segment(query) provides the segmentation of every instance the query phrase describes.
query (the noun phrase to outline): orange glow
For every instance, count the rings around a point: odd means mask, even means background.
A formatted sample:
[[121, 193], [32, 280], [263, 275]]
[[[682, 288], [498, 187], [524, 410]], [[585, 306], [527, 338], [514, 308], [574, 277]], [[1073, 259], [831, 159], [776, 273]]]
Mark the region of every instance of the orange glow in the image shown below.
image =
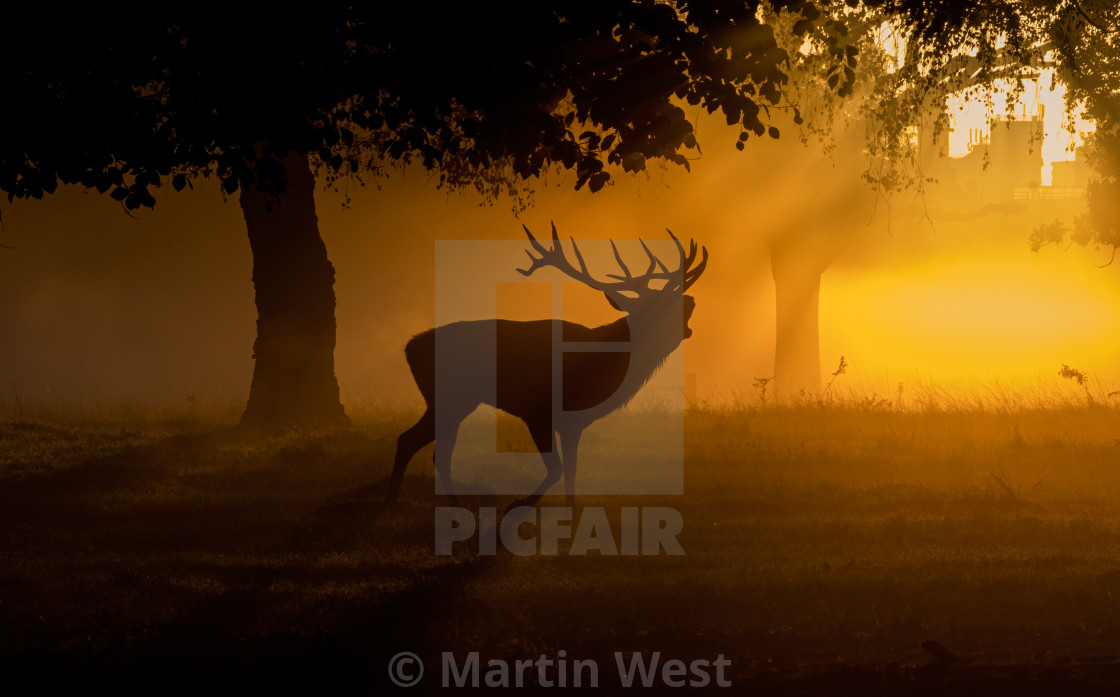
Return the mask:
[[918, 378], [945, 386], [975, 387], [977, 383], [1011, 383], [1022, 387], [1048, 383], [1057, 389], [1061, 382], [1054, 375], [1062, 362], [1083, 368], [1104, 382], [1120, 377], [1114, 366], [1120, 335], [1120, 296], [1114, 274], [1092, 267], [1085, 255], [1044, 250], [1038, 253], [947, 260], [941, 259], [860, 276], [841, 274], [825, 276], [821, 301], [822, 359], [826, 371], [841, 353], [853, 364], [853, 379], [881, 392], [895, 390], [894, 384]]
[[[469, 277], [513, 284], [482, 315], [529, 320], [552, 315], [551, 281], [528, 283], [512, 270], [525, 264], [523, 223], [546, 239], [553, 221], [563, 239], [575, 237], [598, 278], [616, 269], [606, 238], [615, 238], [631, 266], [643, 263], [635, 238], [644, 237], [658, 254], [673, 253], [664, 228], [708, 246], [709, 270], [690, 292], [697, 298], [692, 337], [683, 343], [684, 374], [694, 374], [700, 399], [756, 401], [753, 379], [774, 375], [775, 301], [769, 242], [810, 232], [804, 247], [836, 240], [837, 255], [820, 276], [820, 370], [827, 377], [843, 354], [852, 366], [836, 385], [893, 394], [898, 382], [943, 381], [974, 391], [989, 382], [1066, 389], [1056, 372], [1062, 362], [1089, 372], [1108, 392], [1120, 385], [1115, 356], [1120, 340], [1120, 277], [1104, 251], [1047, 247], [1035, 254], [1027, 248], [1032, 226], [1062, 216], [1069, 222], [1076, 210], [1008, 209], [965, 222], [924, 221], [922, 204], [909, 192], [878, 200], [858, 179], [864, 163], [837, 164], [791, 134], [779, 140], [752, 140], [742, 154], [727, 146], [737, 135], [717, 120], [692, 112], [705, 153], [686, 171], [654, 164], [637, 176], [622, 175], [598, 194], [572, 190], [572, 178], [554, 174], [539, 184], [533, 207], [516, 217], [503, 200], [480, 208], [477, 195], [440, 192], [421, 171], [394, 172], [376, 188], [357, 190], [347, 210], [338, 192], [318, 191], [320, 226], [336, 271], [338, 339], [335, 365], [345, 403], [414, 403], [419, 399], [401, 350], [409, 337], [445, 319], [435, 311], [435, 241], [506, 239], [514, 254], [455, 259]], [[201, 399], [243, 399], [251, 370], [252, 326], [251, 263], [236, 206], [223, 206], [217, 186], [202, 185], [123, 225], [115, 203], [69, 190], [53, 197], [50, 210], [41, 202], [18, 202], [5, 210], [6, 243], [19, 248], [0, 257], [13, 336], [20, 336], [19, 352], [0, 346], [26, 402], [117, 402], [142, 393], [154, 401], [181, 402], [189, 392]], [[212, 327], [202, 347], [172, 334], [134, 337], [112, 322], [165, 311], [168, 302], [180, 302], [179, 325]], [[589, 326], [618, 318], [598, 292], [567, 282], [560, 295], [561, 317]], [[130, 312], [92, 322], [86, 308], [92, 299], [128, 297]], [[211, 264], [204, 279], [181, 261], [189, 253]], [[150, 287], [154, 278], [175, 289], [137, 296], [135, 287]], [[88, 346], [89, 365], [73, 361], [68, 346]], [[138, 375], [135, 365], [177, 366], [170, 375], [155, 368]], [[202, 291], [215, 299], [198, 306]]]
[[552, 300], [552, 285], [545, 283], [496, 283], [497, 303], [496, 318], [520, 321], [536, 320], [551, 316]]

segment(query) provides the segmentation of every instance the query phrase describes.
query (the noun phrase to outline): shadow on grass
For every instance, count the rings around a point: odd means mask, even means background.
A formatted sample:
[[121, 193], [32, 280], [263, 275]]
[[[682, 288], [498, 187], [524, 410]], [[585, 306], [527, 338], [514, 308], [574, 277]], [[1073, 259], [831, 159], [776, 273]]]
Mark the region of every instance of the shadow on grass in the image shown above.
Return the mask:
[[436, 557], [433, 553], [431, 500], [387, 506], [369, 502], [371, 467], [367, 440], [355, 431], [254, 441], [230, 430], [164, 436], [93, 439], [84, 450], [51, 443], [74, 435], [44, 427], [33, 434], [56, 454], [48, 466], [22, 470], [19, 476], [0, 479], [0, 688], [45, 690], [75, 688], [154, 693], [191, 692], [219, 684], [225, 689], [353, 684], [356, 679], [382, 683], [388, 657], [403, 649], [420, 651], [440, 645], [445, 621], [463, 584], [502, 559], [474, 556]]
[[[834, 484], [837, 470], [860, 467], [848, 440], [810, 457], [780, 438], [760, 443], [748, 458], [724, 443], [689, 452], [687, 497], [586, 500], [618, 512], [619, 506], [668, 505], [683, 512], [685, 557], [518, 557], [432, 554], [434, 482], [421, 465], [407, 478], [401, 504], [389, 509], [377, 503], [398, 431], [395, 423], [378, 428], [256, 439], [220, 429], [173, 432], [127, 427], [68, 429], [34, 425], [0, 428], [0, 694], [57, 691], [142, 693], [378, 691], [387, 686], [389, 657], [412, 650], [429, 665], [424, 687], [438, 684], [440, 652], [478, 650], [482, 658], [526, 659], [561, 649], [598, 660], [605, 674], [613, 671], [612, 651], [633, 649], [682, 659], [733, 656], [735, 688], [749, 694], [1112, 694], [1119, 678], [1115, 658], [1093, 659], [1115, 645], [1119, 611], [1113, 601], [1119, 512], [1101, 492], [1102, 476], [1086, 477], [1084, 488], [1097, 498], [1028, 502], [927, 484], [879, 487], [883, 474], [895, 475], [896, 450], [865, 467], [863, 483]], [[918, 647], [929, 637], [943, 642], [962, 660], [942, 666]], [[989, 452], [961, 451], [957, 472], [992, 469]], [[1038, 455], [1051, 470], [1065, 472], [1073, 450], [1054, 448]], [[914, 466], [931, 471], [947, 466], [936, 450]], [[1114, 461], [1112, 450], [1100, 454], [1100, 472]]]

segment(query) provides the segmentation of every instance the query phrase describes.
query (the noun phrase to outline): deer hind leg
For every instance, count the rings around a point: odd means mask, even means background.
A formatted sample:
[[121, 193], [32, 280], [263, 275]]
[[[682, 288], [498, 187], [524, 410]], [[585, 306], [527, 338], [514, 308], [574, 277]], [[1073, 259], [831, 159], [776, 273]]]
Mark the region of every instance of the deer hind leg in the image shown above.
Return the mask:
[[430, 405], [417, 422], [399, 437], [394, 462], [393, 470], [386, 501], [391, 503], [396, 500], [403, 481], [403, 477], [408, 464], [418, 451], [435, 439], [435, 415], [433, 409]]
[[562, 460], [564, 482], [567, 506], [574, 507], [575, 503], [575, 482], [577, 470], [579, 445], [583, 430], [570, 430], [561, 434], [561, 445], [563, 449]]
[[536, 506], [539, 500], [561, 477], [563, 470], [562, 462], [556, 444], [555, 434], [552, 430], [551, 425], [547, 423], [530, 424], [530, 433], [536, 446], [540, 452], [546, 468], [546, 477], [531, 496], [513, 502], [507, 507], [506, 512], [520, 506]]

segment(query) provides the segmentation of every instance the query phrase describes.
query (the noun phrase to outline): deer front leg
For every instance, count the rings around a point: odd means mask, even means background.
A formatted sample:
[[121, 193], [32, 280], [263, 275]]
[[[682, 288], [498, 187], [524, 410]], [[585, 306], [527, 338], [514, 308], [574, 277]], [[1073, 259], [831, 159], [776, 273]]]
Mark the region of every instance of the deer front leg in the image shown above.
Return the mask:
[[443, 493], [449, 496], [453, 505], [458, 505], [451, 476], [451, 458], [457, 439], [460, 422], [455, 422], [452, 424], [442, 424], [437, 432], [436, 437], [434, 459], [434, 467], [443, 489]]
[[551, 427], [543, 427], [530, 428], [531, 434], [544, 462], [546, 469], [546, 477], [531, 496], [513, 502], [506, 508], [506, 512], [521, 506], [536, 506], [539, 500], [561, 477], [563, 470], [562, 462], [557, 449], [555, 435]]
[[562, 459], [563, 473], [567, 507], [575, 507], [575, 483], [578, 461], [578, 449], [583, 429], [566, 431], [561, 434], [561, 445], [563, 449]]

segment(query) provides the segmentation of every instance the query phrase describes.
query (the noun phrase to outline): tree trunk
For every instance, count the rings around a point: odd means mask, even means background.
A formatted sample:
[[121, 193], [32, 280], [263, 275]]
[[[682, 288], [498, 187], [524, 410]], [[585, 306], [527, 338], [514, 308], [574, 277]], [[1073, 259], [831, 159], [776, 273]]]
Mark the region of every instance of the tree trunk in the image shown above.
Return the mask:
[[821, 387], [819, 336], [819, 296], [821, 275], [829, 263], [820, 260], [814, 250], [808, 245], [801, 247], [788, 243], [774, 243], [771, 247], [771, 262], [776, 294], [776, 330], [774, 379], [775, 392], [784, 395], [797, 394], [803, 389], [807, 395], [817, 395]]
[[255, 366], [248, 403], [241, 420], [242, 425], [273, 429], [301, 426], [339, 425], [349, 423], [341, 404], [333, 357], [336, 340], [334, 270], [318, 230], [314, 202], [314, 178], [306, 156], [291, 155], [284, 160], [287, 187], [282, 195], [241, 187], [240, 202], [246, 221], [253, 260], [253, 279], [258, 317], [254, 352]]

